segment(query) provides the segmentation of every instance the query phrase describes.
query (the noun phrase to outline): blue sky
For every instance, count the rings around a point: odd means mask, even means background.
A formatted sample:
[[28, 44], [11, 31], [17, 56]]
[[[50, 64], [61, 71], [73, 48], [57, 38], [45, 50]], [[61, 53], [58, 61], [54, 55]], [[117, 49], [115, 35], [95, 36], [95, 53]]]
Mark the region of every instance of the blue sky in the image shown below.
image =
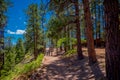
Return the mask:
[[[7, 19], [7, 24], [5, 30], [5, 37], [11, 36], [12, 38], [13, 36], [12, 40], [13, 44], [15, 44], [18, 38], [23, 38], [23, 33], [25, 32], [26, 26], [26, 16], [25, 11], [29, 4], [34, 3], [40, 4], [40, 2], [41, 0], [11, 0], [11, 1], [13, 4], [13, 6], [8, 9], [7, 13], [8, 21]], [[45, 16], [49, 19], [50, 16], [49, 15]], [[44, 2], [45, 0], [43, 0]], [[47, 0], [45, 1], [49, 1]]]

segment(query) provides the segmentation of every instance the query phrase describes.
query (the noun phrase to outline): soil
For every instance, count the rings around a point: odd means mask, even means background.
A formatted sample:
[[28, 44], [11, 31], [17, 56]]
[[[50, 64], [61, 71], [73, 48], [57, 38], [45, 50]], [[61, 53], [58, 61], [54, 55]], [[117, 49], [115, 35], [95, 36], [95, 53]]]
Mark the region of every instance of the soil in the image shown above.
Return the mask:
[[98, 63], [96, 63], [93, 65], [89, 65], [88, 62], [87, 49], [85, 48], [83, 48], [83, 53], [85, 57], [83, 60], [78, 60], [76, 56], [78, 55], [74, 55], [70, 57], [64, 58], [63, 58], [61, 53], [57, 54], [56, 53], [56, 52], [51, 53], [54, 55], [46, 55], [43, 60], [42, 65], [42, 66], [35, 71], [35, 72], [30, 75], [29, 80], [105, 80], [105, 49], [101, 49], [99, 48], [94, 50], [96, 50], [97, 60], [98, 58]]

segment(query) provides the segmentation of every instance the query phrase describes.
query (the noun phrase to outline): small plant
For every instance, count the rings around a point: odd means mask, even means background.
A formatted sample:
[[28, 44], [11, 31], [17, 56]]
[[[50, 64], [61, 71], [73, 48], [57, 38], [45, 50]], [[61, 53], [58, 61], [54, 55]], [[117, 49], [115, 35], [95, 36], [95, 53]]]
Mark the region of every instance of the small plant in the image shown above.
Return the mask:
[[70, 49], [72, 50], [68, 50], [64, 55], [64, 57], [69, 57], [77, 53], [77, 50], [75, 49]]
[[[12, 80], [16, 77], [27, 73], [37, 68], [41, 65], [42, 60], [44, 56], [45, 55], [41, 54], [37, 57], [37, 59], [29, 63], [25, 64], [21, 64], [21, 63], [15, 66], [14, 69], [10, 70], [7, 74], [9, 75], [2, 75], [0, 78], [0, 80]], [[4, 74], [4, 71], [3, 72]]]
[[70, 41], [72, 46], [73, 45], [76, 45], [77, 42], [75, 38], [71, 38], [65, 37], [64, 38], [60, 38], [57, 42], [57, 47], [64, 46], [66, 47], [71, 45], [69, 43]]

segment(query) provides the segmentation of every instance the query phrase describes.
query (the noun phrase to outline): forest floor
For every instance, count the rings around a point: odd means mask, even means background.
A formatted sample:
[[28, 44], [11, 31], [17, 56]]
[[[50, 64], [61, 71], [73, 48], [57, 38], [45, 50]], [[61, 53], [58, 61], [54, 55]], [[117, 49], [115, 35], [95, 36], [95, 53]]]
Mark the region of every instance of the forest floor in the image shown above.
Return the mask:
[[96, 54], [97, 52], [96, 56], [97, 54], [98, 63], [97, 63], [93, 65], [89, 65], [88, 63], [88, 59], [87, 52], [86, 48], [83, 48], [83, 53], [85, 57], [83, 60], [77, 60], [76, 55], [72, 56], [68, 58], [63, 58], [62, 55], [57, 55], [56, 56], [55, 51], [52, 56], [45, 56], [42, 64], [41, 68], [37, 69], [33, 74], [32, 73], [29, 79], [30, 80], [106, 80], [104, 79], [105, 73], [105, 49], [96, 49]]

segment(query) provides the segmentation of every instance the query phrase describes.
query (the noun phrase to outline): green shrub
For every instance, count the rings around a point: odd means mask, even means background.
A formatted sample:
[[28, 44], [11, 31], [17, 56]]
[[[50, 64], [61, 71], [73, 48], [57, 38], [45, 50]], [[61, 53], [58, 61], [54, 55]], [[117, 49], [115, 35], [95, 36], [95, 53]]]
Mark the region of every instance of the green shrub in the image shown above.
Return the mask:
[[77, 50], [75, 49], [70, 49], [72, 50], [68, 50], [64, 55], [64, 57], [68, 57], [72, 56], [72, 55], [77, 53]]
[[69, 46], [70, 44], [67, 43], [71, 42], [72, 45], [75, 45], [77, 41], [75, 40], [77, 39], [73, 38], [63, 37], [65, 38], [60, 38], [57, 42], [57, 47], [59, 47], [63, 45], [65, 46]]
[[[15, 68], [9, 71], [7, 77], [6, 75], [2, 75], [0, 79], [1, 80], [12, 80], [16, 77], [29, 72], [39, 67], [41, 63], [44, 56], [45, 55], [41, 54], [37, 57], [37, 59], [29, 63], [25, 64], [19, 64], [14, 67]], [[4, 71], [3, 72], [4, 74]]]
[[86, 40], [85, 39], [81, 39], [81, 44], [87, 43], [86, 42]]
[[2, 70], [0, 71], [2, 75], [8, 75], [8, 71], [13, 69], [15, 65], [15, 59], [16, 55], [14, 49], [15, 48], [7, 48], [9, 49], [5, 49], [4, 58], [4, 64]]

